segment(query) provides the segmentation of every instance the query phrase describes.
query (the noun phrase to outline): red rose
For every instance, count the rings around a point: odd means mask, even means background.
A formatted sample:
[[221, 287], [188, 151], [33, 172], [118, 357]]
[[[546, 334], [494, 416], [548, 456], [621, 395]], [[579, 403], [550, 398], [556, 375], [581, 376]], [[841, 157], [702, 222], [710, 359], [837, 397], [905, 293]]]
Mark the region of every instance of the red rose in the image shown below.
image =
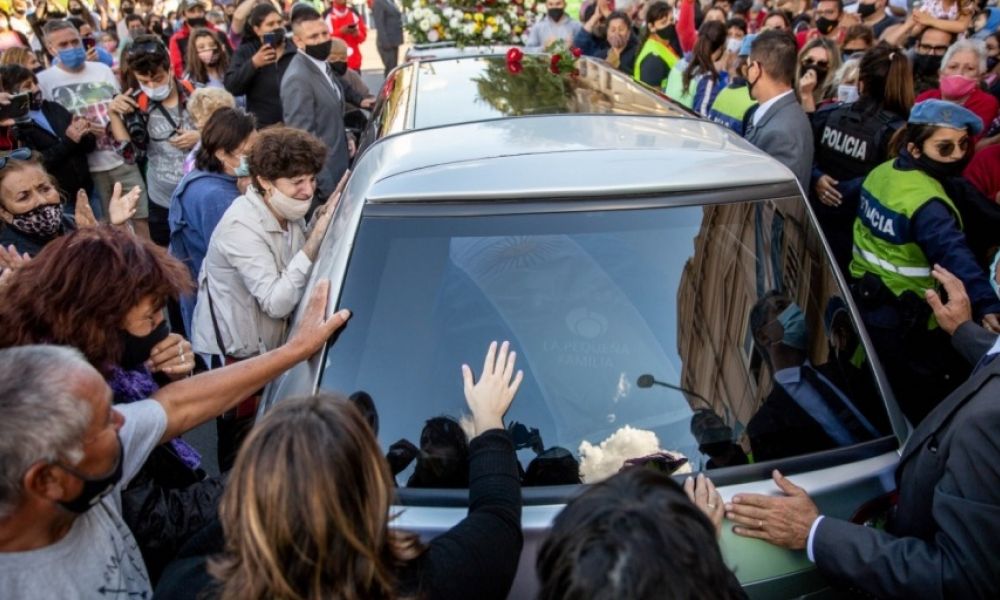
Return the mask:
[[506, 59], [508, 63], [519, 62], [523, 59], [524, 54], [520, 49], [516, 47], [511, 47], [506, 54]]
[[483, 13], [485, 8], [484, 7], [483, 5], [477, 5], [476, 7], [476, 11], [479, 13]]
[[574, 58], [580, 58], [582, 55], [582, 51], [581, 49], [577, 47], [573, 47], [572, 49], [571, 47], [571, 53]]
[[557, 66], [561, 59], [562, 58], [560, 54], [553, 54], [550, 58], [550, 66]]
[[523, 66], [521, 62], [513, 61], [515, 62], [508, 62], [506, 66], [509, 73], [513, 75], [520, 74], [523, 70]]

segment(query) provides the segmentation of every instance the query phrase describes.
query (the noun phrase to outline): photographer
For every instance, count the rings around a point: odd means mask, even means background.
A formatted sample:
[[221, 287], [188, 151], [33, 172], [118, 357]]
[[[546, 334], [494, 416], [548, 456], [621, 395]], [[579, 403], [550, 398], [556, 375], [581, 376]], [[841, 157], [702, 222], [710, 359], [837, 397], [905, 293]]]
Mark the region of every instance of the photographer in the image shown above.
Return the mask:
[[115, 97], [110, 107], [112, 133], [119, 144], [118, 151], [129, 161], [146, 160], [147, 187], [150, 200], [149, 213], [149, 225], [152, 239], [161, 246], [167, 246], [169, 242], [168, 209], [173, 192], [183, 175], [183, 163], [188, 152], [200, 139], [186, 106], [187, 99], [194, 89], [189, 82], [174, 78], [170, 69], [170, 59], [166, 48], [155, 35], [144, 35], [136, 38], [123, 58], [123, 72], [127, 73], [128, 91]]

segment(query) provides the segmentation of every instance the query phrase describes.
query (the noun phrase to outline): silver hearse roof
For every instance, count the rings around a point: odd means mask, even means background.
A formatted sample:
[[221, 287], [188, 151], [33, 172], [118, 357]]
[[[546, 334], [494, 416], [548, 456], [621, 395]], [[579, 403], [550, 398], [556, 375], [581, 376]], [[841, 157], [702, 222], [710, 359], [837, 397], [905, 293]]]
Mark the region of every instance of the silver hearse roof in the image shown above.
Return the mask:
[[792, 194], [797, 192], [792, 172], [725, 128], [707, 121], [683, 117], [565, 114], [501, 119], [408, 131], [385, 137], [371, 145], [359, 160], [350, 187], [360, 192], [368, 203], [441, 202], [551, 198], [575, 199], [613, 195], [633, 195], [733, 188], [786, 182]]

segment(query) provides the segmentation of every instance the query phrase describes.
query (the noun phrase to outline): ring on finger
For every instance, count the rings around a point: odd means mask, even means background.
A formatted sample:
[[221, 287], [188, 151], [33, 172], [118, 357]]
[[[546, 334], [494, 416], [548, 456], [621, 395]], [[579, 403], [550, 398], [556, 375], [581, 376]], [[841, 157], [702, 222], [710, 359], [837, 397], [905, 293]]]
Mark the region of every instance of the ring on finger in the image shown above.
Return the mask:
[[758, 523], [758, 529], [763, 529], [764, 525], [764, 524], [763, 520], [759, 520]]

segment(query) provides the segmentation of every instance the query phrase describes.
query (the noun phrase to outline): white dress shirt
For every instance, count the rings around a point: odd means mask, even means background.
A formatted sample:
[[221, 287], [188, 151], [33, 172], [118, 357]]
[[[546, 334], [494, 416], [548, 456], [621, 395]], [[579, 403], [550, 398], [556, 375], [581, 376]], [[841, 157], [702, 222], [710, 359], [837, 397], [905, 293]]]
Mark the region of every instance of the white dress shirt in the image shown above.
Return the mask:
[[786, 96], [793, 93], [791, 89], [778, 95], [759, 105], [758, 109], [754, 113], [752, 119], [752, 125], [757, 126], [762, 118], [766, 113], [777, 101]]

